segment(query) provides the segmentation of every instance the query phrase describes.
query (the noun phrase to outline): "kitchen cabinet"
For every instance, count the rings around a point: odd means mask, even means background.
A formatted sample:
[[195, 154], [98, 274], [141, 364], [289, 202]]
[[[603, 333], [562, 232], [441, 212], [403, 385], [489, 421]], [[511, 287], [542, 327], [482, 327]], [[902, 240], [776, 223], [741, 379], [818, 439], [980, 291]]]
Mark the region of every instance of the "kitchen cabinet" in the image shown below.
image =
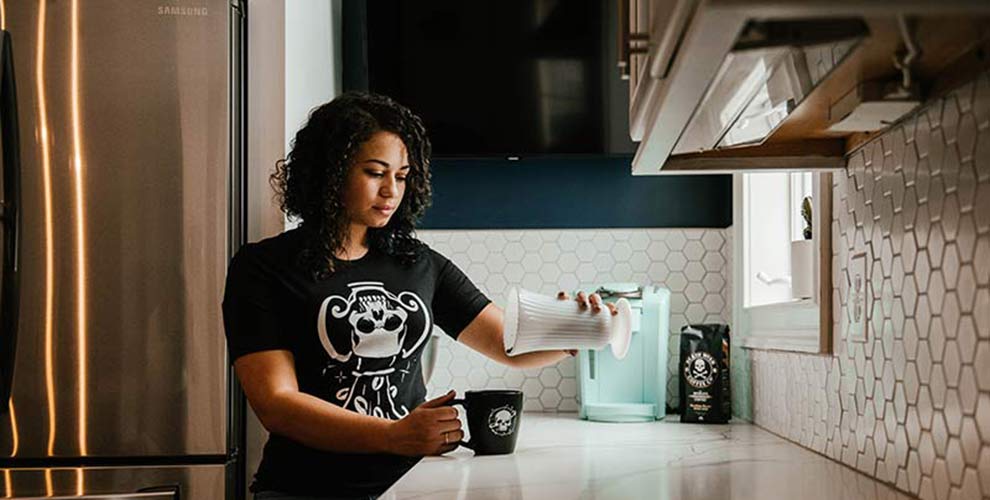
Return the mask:
[[787, 0], [630, 0], [629, 19], [621, 31], [630, 72], [630, 136], [640, 143], [632, 164], [633, 175], [781, 170], [826, 171], [845, 169], [845, 156], [919, 106], [925, 99], [939, 96], [990, 66], [990, 3], [961, 0], [934, 3], [887, 0], [855, 0], [841, 4]]

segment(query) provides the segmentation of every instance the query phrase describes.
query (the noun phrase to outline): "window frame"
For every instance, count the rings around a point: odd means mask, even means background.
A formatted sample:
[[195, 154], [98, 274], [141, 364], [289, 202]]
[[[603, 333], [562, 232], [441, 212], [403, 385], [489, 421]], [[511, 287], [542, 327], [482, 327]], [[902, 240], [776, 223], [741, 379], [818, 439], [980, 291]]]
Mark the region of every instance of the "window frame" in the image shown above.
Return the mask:
[[733, 281], [739, 284], [733, 290], [734, 318], [740, 344], [743, 348], [780, 350], [810, 353], [831, 353], [833, 321], [832, 314], [833, 297], [832, 282], [832, 176], [829, 171], [813, 172], [812, 188], [813, 210], [813, 226], [815, 230], [815, 298], [745, 307], [745, 294], [748, 287], [745, 274], [747, 269], [746, 252], [748, 244], [743, 177], [745, 173], [733, 174], [733, 240], [738, 242], [733, 250], [734, 258]]

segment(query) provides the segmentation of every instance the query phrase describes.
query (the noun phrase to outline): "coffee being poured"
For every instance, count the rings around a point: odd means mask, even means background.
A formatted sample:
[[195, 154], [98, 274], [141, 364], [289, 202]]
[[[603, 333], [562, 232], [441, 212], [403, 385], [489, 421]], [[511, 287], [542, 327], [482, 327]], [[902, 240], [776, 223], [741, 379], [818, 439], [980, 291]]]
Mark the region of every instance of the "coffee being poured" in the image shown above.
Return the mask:
[[504, 342], [506, 353], [512, 356], [528, 352], [549, 350], [584, 349], [600, 350], [609, 344], [616, 359], [624, 358], [629, 348], [631, 338], [632, 312], [629, 302], [622, 297], [614, 303], [618, 314], [613, 315], [606, 309], [596, 315], [590, 308], [582, 309], [576, 301], [566, 301], [517, 288], [509, 290], [504, 324]]

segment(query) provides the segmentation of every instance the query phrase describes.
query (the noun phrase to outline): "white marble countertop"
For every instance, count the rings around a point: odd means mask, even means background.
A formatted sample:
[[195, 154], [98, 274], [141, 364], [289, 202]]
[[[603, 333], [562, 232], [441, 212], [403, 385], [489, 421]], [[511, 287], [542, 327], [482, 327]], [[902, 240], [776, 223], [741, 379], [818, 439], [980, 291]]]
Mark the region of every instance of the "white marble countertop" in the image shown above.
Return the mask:
[[433, 499], [560, 499], [583, 498], [606, 499], [791, 499], [908, 499], [882, 483], [750, 424], [711, 425], [685, 424], [673, 421], [646, 423], [598, 423], [579, 420], [575, 414], [525, 413], [522, 419], [515, 454], [477, 457], [464, 447], [441, 457], [427, 457], [387, 491], [382, 499], [428, 498]]

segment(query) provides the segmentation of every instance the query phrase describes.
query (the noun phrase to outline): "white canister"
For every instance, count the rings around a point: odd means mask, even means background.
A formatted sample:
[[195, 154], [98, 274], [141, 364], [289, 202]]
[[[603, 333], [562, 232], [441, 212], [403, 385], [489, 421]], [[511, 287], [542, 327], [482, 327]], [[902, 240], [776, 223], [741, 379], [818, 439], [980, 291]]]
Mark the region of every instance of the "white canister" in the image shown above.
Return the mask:
[[614, 316], [603, 307], [603, 313], [593, 314], [590, 307], [582, 309], [576, 301], [570, 300], [566, 301], [514, 287], [509, 291], [504, 320], [504, 345], [507, 354], [511, 356], [534, 351], [566, 349], [601, 349], [609, 344], [616, 359], [623, 359], [628, 351], [631, 339], [632, 311], [628, 301], [622, 297], [614, 303], [618, 313]]
[[814, 240], [798, 240], [791, 242], [791, 260], [790, 264], [791, 272], [791, 287], [792, 297], [796, 299], [814, 298]]

